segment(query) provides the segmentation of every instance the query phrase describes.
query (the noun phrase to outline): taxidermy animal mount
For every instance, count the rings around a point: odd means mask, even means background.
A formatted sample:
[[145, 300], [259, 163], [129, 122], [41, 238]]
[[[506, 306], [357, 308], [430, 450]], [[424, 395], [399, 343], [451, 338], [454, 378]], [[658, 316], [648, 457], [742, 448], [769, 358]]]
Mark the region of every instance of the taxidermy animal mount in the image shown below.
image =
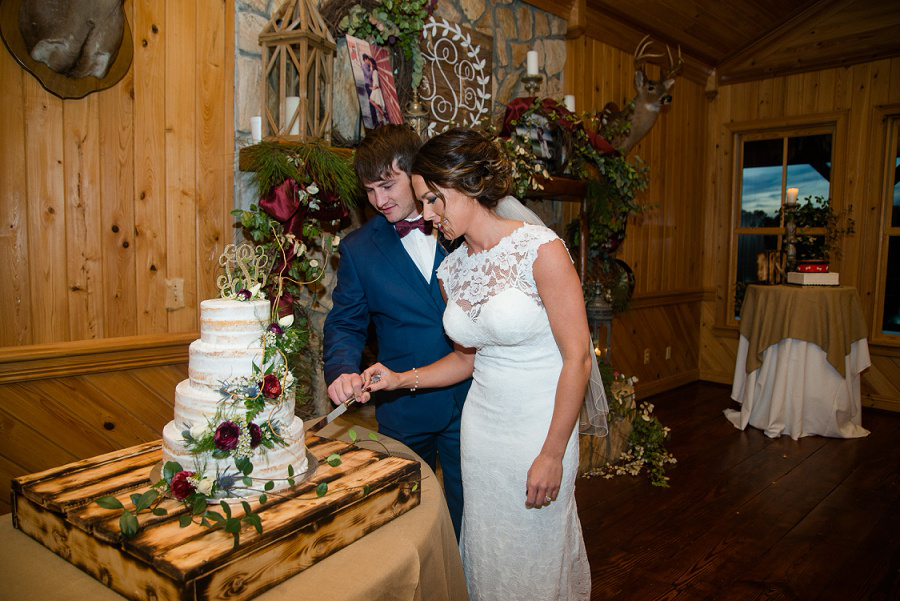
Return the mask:
[[646, 59], [665, 56], [661, 54], [653, 54], [649, 52], [652, 42], [647, 35], [639, 43], [634, 54], [635, 73], [634, 82], [637, 94], [627, 107], [620, 111], [612, 102], [604, 108], [600, 133], [624, 156], [645, 136], [655, 123], [661, 108], [673, 101], [669, 91], [675, 83], [675, 77], [683, 66], [680, 47], [675, 61], [670, 50], [666, 45], [669, 64], [667, 70], [661, 70], [661, 77], [656, 80], [649, 79], [644, 69]]
[[95, 77], [101, 79], [105, 77], [114, 61], [123, 38], [125, 18], [122, 0], [22, 0], [18, 17], [19, 29], [30, 57], [34, 60], [45, 64], [54, 71], [71, 78]]

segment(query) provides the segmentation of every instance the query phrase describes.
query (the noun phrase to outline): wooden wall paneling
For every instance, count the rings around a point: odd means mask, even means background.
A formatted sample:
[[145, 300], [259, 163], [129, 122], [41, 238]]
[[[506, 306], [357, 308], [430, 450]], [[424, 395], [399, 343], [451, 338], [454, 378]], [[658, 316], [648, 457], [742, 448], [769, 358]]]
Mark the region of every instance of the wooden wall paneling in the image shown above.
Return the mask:
[[64, 175], [63, 124], [62, 100], [45, 91], [37, 80], [29, 75], [23, 78], [25, 95], [25, 182], [29, 208], [28, 225], [31, 314], [30, 318], [33, 326], [33, 343], [41, 343], [69, 339], [69, 321], [67, 301], [66, 215]]
[[149, 368], [130, 370], [130, 375], [174, 409], [174, 389], [178, 382], [188, 378], [188, 363], [182, 363]]
[[[101, 151], [100, 173], [101, 219], [99, 237], [102, 242], [103, 254], [105, 333], [107, 337], [137, 336], [135, 210], [134, 113], [134, 69], [131, 69], [117, 85], [97, 94], [99, 103]], [[126, 6], [126, 14], [132, 15], [131, 1]]]
[[[162, 429], [173, 417], [173, 403], [176, 384], [183, 379], [166, 378], [165, 391], [158, 391], [147, 386], [135, 372], [140, 370], [127, 370], [129, 371], [111, 372], [90, 376], [89, 382], [94, 391], [94, 397], [99, 398], [102, 393], [101, 403], [114, 398], [116, 415], [112, 418], [114, 409], [110, 407], [110, 421], [116, 425], [116, 430], [127, 430], [129, 440], [145, 442], [160, 438]], [[171, 372], [162, 372], [160, 378], [168, 376]], [[127, 390], [129, 395], [121, 395], [121, 390]], [[150, 370], [155, 368], [144, 368]]]
[[[23, 423], [55, 442], [67, 452], [79, 459], [87, 458], [100, 453], [116, 450], [117, 445], [103, 428], [104, 421], [108, 421], [109, 417], [105, 412], [93, 416], [94, 410], [93, 400], [89, 395], [79, 394], [74, 390], [52, 386], [60, 380], [48, 380], [44, 382], [19, 383], [3, 385], [4, 394], [17, 400], [3, 407]], [[3, 454], [19, 463], [22, 460], [15, 453]]]
[[166, 0], [165, 7], [165, 209], [166, 278], [171, 282], [178, 279], [183, 281], [182, 308], [167, 310], [168, 332], [192, 331], [197, 329], [197, 221], [195, 192], [197, 175], [196, 162], [196, 134], [197, 128], [195, 90], [199, 79], [196, 61], [196, 2], [184, 2], [180, 0]]
[[[204, 15], [202, 26], [197, 28], [197, 64], [205, 76], [199, 79], [196, 98], [197, 128], [196, 163], [197, 167], [196, 186], [197, 250], [196, 261], [199, 297], [194, 299], [192, 306], [198, 309], [200, 300], [219, 296], [215, 283], [219, 273], [218, 258], [227, 243], [232, 243], [234, 217], [229, 214], [233, 204], [233, 152], [234, 126], [233, 94], [226, 93], [233, 78], [233, 55], [234, 3], [226, 3], [223, 10], [217, 0], [203, 0], [197, 3], [199, 15]], [[214, 61], [210, 57], [222, 57]]]
[[4, 105], [0, 115], [0, 195], [0, 281], [4, 281], [6, 288], [5, 301], [2, 305], [4, 318], [0, 320], [0, 346], [17, 346], [31, 343], [33, 334], [31, 323], [31, 271], [28, 251], [29, 231], [27, 187], [21, 178], [13, 175], [26, 173], [24, 72], [9, 52], [0, 52], [0, 90], [4, 90]]
[[11, 483], [12, 479], [29, 473], [28, 471], [12, 462], [0, 455], [0, 515], [10, 513], [12, 508], [10, 504], [11, 494]]
[[809, 110], [814, 113], [823, 113], [832, 112], [838, 110], [836, 94], [837, 69], [829, 69], [824, 71], [817, 73], [818, 79], [817, 93], [813, 98], [813, 103]]
[[863, 397], [863, 405], [865, 406], [896, 411], [900, 411], [900, 357], [872, 354], [872, 366], [863, 375], [861, 379], [861, 386]]
[[138, 334], [165, 332], [167, 328], [167, 318], [165, 306], [166, 252], [166, 217], [165, 108], [166, 94], [160, 87], [166, 83], [166, 0], [135, 0], [135, 51], [133, 67], [135, 100], [134, 109], [135, 132], [134, 139], [135, 173], [135, 234], [137, 329]]
[[[161, 428], [154, 428], [146, 422], [156, 425], [150, 405], [138, 401], [139, 394], [123, 374], [128, 372], [109, 372], [88, 377], [82, 376], [35, 381], [21, 386], [27, 386], [41, 403], [46, 405], [48, 418], [59, 424], [78, 421], [84, 425], [82, 429], [90, 428], [92, 437], [84, 436], [85, 442], [90, 446], [83, 448], [70, 444], [67, 437], [60, 438], [60, 444], [81, 459], [160, 438]], [[120, 388], [116, 389], [103, 389], [94, 382], [109, 382], [113, 377]], [[39, 424], [42, 422], [27, 420], [28, 424]], [[173, 418], [170, 409], [167, 422]], [[112, 393], [111, 398], [106, 392]]]
[[[4, 385], [4, 401], [0, 408], [0, 455], [22, 467], [28, 473], [36, 472], [58, 465], [63, 465], [79, 458], [58, 444], [64, 442], [52, 435], [59, 434], [59, 430], [54, 430], [52, 434], [45, 433], [41, 427], [29, 425], [17, 417], [20, 407], [12, 407], [9, 400], [13, 391], [8, 391]], [[16, 400], [17, 403], [31, 402], [27, 399]]]
[[[785, 91], [784, 116], [795, 116], [804, 114], [803, 108], [804, 104], [805, 89], [803, 85], [803, 74], [789, 75], [785, 77]], [[753, 87], [754, 83], [750, 82], [742, 85], [744, 88]]]
[[101, 196], [99, 106], [97, 94], [91, 94], [81, 99], [67, 100], [63, 102], [63, 153], [65, 169], [65, 193], [67, 280], [67, 299], [69, 318], [69, 340], [97, 339], [105, 337], [105, 327], [103, 293], [105, 289], [102, 262], [101, 238], [97, 235], [101, 222]]

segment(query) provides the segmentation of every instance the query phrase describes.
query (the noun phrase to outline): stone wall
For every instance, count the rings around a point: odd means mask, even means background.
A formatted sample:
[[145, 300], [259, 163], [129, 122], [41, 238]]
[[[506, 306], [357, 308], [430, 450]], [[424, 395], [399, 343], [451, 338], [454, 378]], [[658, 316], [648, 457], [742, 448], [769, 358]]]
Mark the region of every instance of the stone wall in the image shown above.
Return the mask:
[[[525, 69], [526, 51], [538, 51], [540, 70], [544, 80], [540, 95], [559, 99], [563, 93], [563, 73], [566, 57], [565, 41], [566, 21], [518, 0], [500, 0], [490, 3], [479, 0], [439, 0], [435, 16], [476, 30], [493, 38], [493, 119], [499, 121], [510, 99], [527, 95], [521, 82]], [[262, 57], [258, 36], [272, 15], [285, 0], [236, 0], [235, 87], [235, 152], [250, 143], [250, 117], [262, 113], [262, 101], [260, 88]], [[335, 283], [334, 265], [330, 265], [316, 292], [304, 301], [311, 308], [313, 328], [320, 337], [325, 316], [331, 307], [330, 293]], [[235, 206], [246, 210], [257, 199], [249, 175], [235, 170]], [[318, 368], [318, 380], [315, 384], [315, 413], [322, 413], [329, 407], [322, 375]], [[355, 215], [353, 224], [342, 235], [359, 226], [359, 216]], [[344, 45], [338, 49], [346, 53]]]

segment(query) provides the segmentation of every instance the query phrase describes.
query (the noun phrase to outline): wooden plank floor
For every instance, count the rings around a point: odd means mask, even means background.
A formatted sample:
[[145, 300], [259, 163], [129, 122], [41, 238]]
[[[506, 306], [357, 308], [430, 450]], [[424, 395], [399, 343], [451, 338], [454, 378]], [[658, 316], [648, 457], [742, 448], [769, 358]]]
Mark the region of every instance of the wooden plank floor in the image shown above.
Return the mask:
[[900, 414], [864, 409], [862, 425], [872, 432], [868, 438], [847, 440], [817, 437], [769, 439], [759, 430], [738, 431], [722, 414], [723, 409], [739, 406], [730, 399], [730, 386], [697, 382], [652, 398], [658, 418], [673, 430], [668, 448], [679, 461], [669, 471], [671, 488], [652, 487], [646, 478], [579, 479], [576, 496], [592, 571], [593, 599], [640, 600], [875, 600], [900, 599]]

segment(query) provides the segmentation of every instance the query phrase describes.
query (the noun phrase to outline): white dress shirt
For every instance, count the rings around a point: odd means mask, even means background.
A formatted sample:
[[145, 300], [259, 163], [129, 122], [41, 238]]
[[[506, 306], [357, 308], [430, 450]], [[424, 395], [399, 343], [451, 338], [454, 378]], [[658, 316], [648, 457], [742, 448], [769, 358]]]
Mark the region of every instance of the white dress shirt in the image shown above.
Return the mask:
[[[402, 238], [401, 242], [407, 252], [412, 259], [423, 276], [426, 282], [430, 283], [435, 258], [436, 246], [436, 232], [433, 227], [431, 235], [426, 235], [421, 230], [415, 229]], [[412, 221], [418, 218], [418, 216], [407, 220]]]

